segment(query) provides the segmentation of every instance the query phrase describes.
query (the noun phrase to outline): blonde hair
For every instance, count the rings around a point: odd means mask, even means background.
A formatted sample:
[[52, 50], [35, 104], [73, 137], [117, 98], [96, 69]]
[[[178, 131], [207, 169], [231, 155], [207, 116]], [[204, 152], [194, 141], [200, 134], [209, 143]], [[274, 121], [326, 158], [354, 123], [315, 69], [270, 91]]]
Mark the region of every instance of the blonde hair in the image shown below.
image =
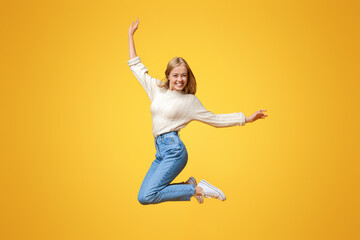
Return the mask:
[[165, 72], [165, 76], [166, 76], [158, 86], [164, 88], [169, 89], [170, 87], [170, 82], [168, 77], [173, 69], [181, 65], [185, 66], [187, 68], [188, 74], [187, 73], [188, 78], [187, 83], [183, 90], [181, 91], [187, 94], [195, 94], [196, 92], [196, 86], [197, 86], [195, 77], [190, 68], [188, 64], [183, 58], [179, 57], [174, 57], [176, 58], [171, 59], [168, 64]]

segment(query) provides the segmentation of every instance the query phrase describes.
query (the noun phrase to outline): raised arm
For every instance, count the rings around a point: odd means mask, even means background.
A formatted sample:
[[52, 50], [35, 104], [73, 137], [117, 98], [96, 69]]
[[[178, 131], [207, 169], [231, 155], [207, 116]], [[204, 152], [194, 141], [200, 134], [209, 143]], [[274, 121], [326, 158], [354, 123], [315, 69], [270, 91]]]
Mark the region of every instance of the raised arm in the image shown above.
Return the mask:
[[139, 19], [137, 17], [137, 20], [134, 24], [134, 20], [132, 23], [130, 27], [129, 28], [129, 36], [128, 34], [129, 40], [129, 55], [130, 59], [137, 57], [135, 49], [134, 41], [133, 36], [138, 27], [139, 23]]
[[161, 81], [148, 75], [148, 70], [145, 66], [141, 61], [139, 56], [137, 56], [135, 49], [134, 43], [133, 36], [138, 27], [139, 21], [138, 17], [137, 20], [134, 24], [134, 21], [129, 28], [129, 54], [130, 60], [127, 61], [127, 63], [133, 73], [143, 87], [147, 93], [151, 101], [152, 101], [159, 87], [156, 85], [161, 83]]

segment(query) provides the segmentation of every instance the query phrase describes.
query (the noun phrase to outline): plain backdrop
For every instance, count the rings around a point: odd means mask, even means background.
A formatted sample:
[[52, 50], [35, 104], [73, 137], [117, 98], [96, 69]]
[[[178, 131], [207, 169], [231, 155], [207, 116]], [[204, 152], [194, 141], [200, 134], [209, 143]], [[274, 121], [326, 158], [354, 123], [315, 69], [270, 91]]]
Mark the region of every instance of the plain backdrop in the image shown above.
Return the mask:
[[[360, 220], [359, 107], [360, 22], [358, 1], [148, 1], [4, 1], [0, 4], [1, 36], [0, 98], [1, 110], [0, 127], [0, 238], [8, 240], [19, 239], [237, 239], [300, 239], [360, 239], [358, 224]], [[190, 202], [168, 202], [144, 207], [136, 200], [140, 185], [155, 156], [149, 99], [128, 66], [128, 28], [138, 15], [141, 22], [134, 38], [137, 53], [153, 77], [162, 79], [169, 60], [177, 56], [186, 58], [198, 82], [197, 96], [207, 109], [215, 113], [243, 112], [247, 116], [260, 109], [266, 109], [269, 117], [241, 127], [217, 128], [193, 121], [179, 133], [189, 153], [189, 163], [175, 181], [184, 181], [193, 175], [198, 181], [204, 179], [222, 189], [228, 199], [224, 202], [209, 198], [200, 206], [194, 197]]]

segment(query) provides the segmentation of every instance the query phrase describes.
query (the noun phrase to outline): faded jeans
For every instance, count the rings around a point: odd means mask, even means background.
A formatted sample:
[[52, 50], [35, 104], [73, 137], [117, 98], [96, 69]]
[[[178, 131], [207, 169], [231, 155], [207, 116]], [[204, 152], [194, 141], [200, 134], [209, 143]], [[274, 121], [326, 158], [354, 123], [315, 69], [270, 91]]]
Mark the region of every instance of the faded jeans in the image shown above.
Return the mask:
[[144, 205], [161, 203], [167, 201], [190, 201], [191, 197], [195, 194], [195, 186], [183, 182], [179, 183], [170, 183], [174, 180], [187, 164], [188, 154], [184, 144], [179, 137], [178, 132], [172, 131], [160, 135], [155, 138], [156, 155], [155, 153], [156, 158], [152, 163], [143, 181], [138, 194], [138, 201]]

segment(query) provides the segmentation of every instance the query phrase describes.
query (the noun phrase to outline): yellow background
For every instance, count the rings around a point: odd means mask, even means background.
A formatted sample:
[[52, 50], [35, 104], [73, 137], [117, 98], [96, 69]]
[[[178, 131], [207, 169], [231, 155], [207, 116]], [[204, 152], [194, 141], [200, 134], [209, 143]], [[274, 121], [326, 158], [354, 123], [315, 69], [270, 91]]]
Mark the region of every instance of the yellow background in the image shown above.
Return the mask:
[[[1, 102], [0, 191], [0, 239], [285, 239], [360, 239], [359, 88], [360, 84], [359, 1], [154, 1], [4, 1], [0, 4], [1, 36], [0, 98]], [[191, 175], [198, 180], [205, 179], [223, 190], [227, 198], [225, 202], [209, 198], [200, 206], [194, 197], [190, 202], [168, 202], [144, 207], [136, 200], [141, 183], [155, 156], [155, 150], [151, 127], [150, 100], [128, 67], [128, 28], [138, 15], [140, 20], [139, 28], [135, 34], [136, 50], [152, 77], [163, 78], [167, 62], [176, 55], [185, 58], [195, 74], [198, 85], [197, 95], [207, 109], [215, 113], [244, 112], [247, 117], [259, 109], [267, 109], [268, 117], [242, 127], [215, 128], [196, 121], [191, 123], [179, 133], [189, 152], [189, 163], [175, 181], [184, 181]]]

